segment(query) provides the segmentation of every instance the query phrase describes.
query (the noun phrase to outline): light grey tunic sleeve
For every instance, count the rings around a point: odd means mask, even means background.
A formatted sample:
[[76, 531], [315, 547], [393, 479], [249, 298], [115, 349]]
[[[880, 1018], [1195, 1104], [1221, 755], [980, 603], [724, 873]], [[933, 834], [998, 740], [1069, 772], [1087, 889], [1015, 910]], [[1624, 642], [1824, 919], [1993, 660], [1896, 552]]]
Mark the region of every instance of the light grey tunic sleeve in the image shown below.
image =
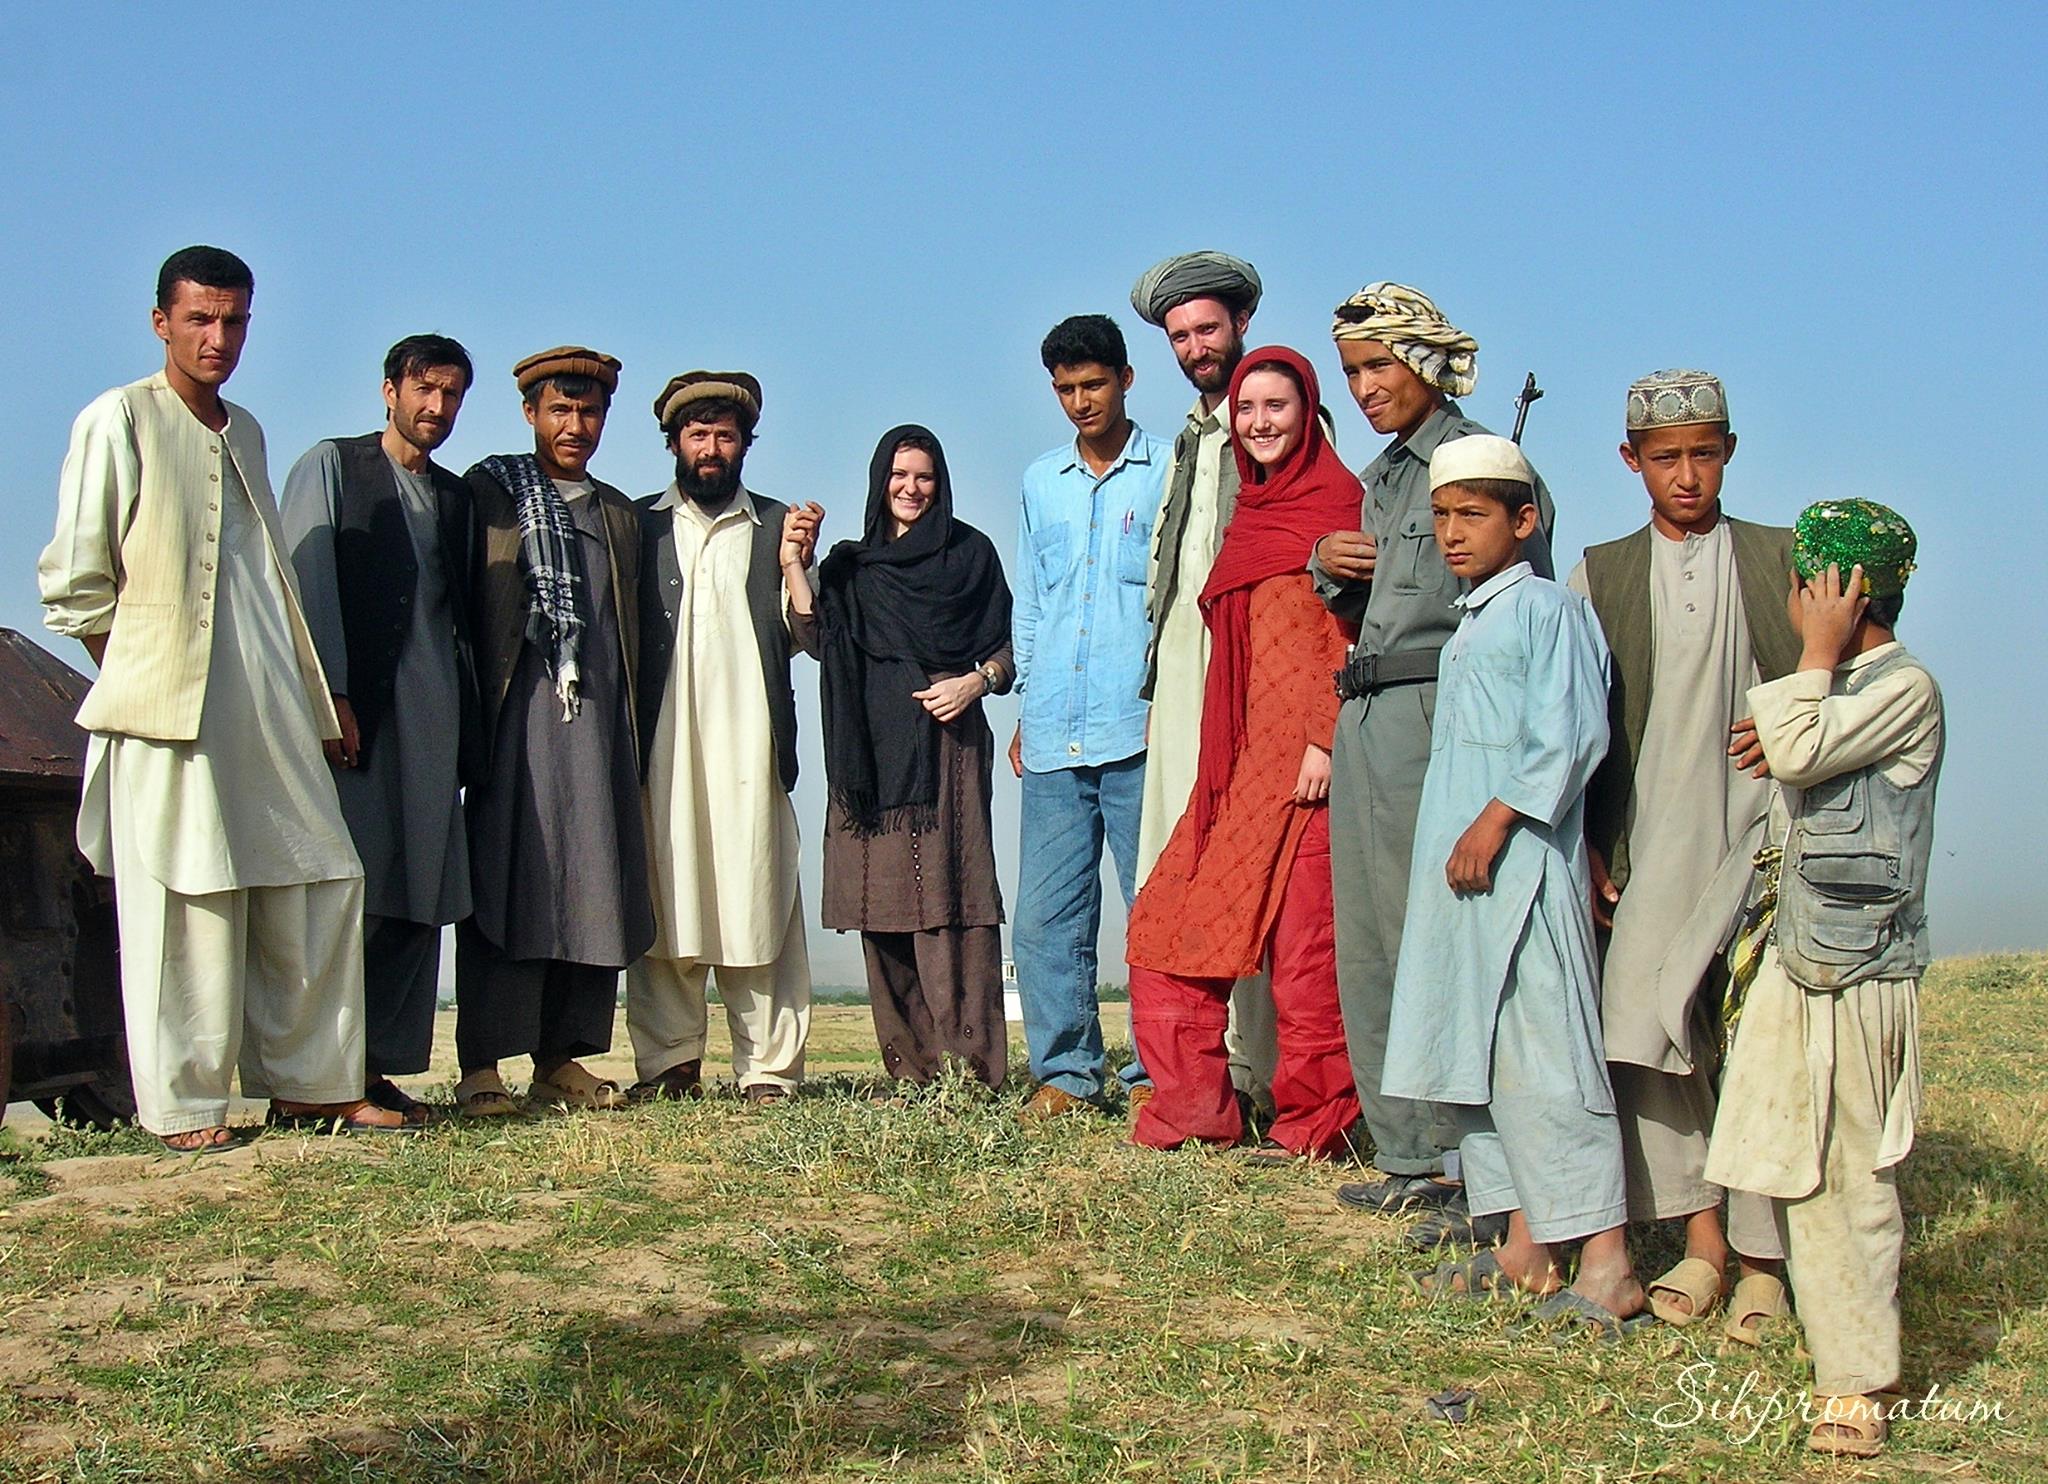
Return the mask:
[[295, 463], [284, 482], [280, 503], [282, 524], [298, 580], [304, 614], [332, 694], [347, 695], [349, 682], [335, 555], [335, 532], [338, 522], [342, 480], [339, 453], [331, 439], [317, 443]]

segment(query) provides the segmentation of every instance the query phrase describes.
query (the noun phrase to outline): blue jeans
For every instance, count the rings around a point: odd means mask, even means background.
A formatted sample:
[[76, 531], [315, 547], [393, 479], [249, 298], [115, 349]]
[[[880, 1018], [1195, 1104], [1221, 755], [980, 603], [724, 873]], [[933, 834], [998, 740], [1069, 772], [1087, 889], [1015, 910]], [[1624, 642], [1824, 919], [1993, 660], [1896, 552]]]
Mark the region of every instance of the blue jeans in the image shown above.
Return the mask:
[[[1127, 909], [1134, 895], [1144, 764], [1143, 755], [1111, 764], [1043, 772], [1025, 770], [1022, 781], [1020, 875], [1012, 946], [1033, 1078], [1086, 1100], [1098, 1097], [1103, 1088], [1104, 1050], [1097, 996], [1102, 852], [1108, 838]], [[1133, 1061], [1120, 1074], [1127, 1086], [1150, 1081], [1136, 1057], [1134, 1042]]]

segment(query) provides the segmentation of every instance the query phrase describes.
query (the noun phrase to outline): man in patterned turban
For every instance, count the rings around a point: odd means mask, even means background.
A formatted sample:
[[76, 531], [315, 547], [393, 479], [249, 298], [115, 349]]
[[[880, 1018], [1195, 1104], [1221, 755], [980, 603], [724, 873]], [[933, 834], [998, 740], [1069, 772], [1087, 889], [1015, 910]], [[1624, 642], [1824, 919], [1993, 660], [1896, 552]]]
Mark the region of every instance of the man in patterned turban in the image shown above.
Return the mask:
[[[1367, 493], [1359, 530], [1334, 532], [1320, 540], [1309, 566], [1320, 596], [1334, 613], [1361, 626], [1333, 748], [1330, 811], [1340, 1000], [1357, 1089], [1383, 1180], [1340, 1188], [1343, 1203], [1380, 1214], [1426, 1209], [1432, 1213], [1409, 1237], [1418, 1247], [1474, 1238], [1474, 1229], [1441, 1140], [1452, 1136], [1429, 1103], [1383, 1095], [1381, 1085], [1415, 825], [1429, 752], [1439, 652], [1457, 626], [1459, 586], [1437, 548], [1430, 508], [1429, 464], [1441, 443], [1489, 430], [1463, 414], [1454, 399], [1475, 385], [1477, 344], [1418, 289], [1376, 281], [1337, 306], [1333, 334], [1351, 393], [1375, 430], [1393, 441], [1360, 475]], [[1539, 476], [1536, 481], [1539, 527], [1522, 549], [1539, 576], [1552, 576], [1547, 536], [1554, 520], [1550, 497]], [[1476, 1235], [1489, 1241], [1505, 1219], [1486, 1216]]]

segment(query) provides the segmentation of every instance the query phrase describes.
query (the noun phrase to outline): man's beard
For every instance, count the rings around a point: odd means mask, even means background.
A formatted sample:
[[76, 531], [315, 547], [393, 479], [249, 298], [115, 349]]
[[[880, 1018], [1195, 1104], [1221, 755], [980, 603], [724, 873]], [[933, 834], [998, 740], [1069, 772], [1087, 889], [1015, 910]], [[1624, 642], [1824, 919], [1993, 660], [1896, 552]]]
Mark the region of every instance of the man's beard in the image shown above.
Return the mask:
[[1242, 339], [1237, 339], [1227, 348], [1217, 368], [1213, 370], [1182, 367], [1184, 374], [1199, 393], [1213, 395], [1227, 391], [1231, 378], [1244, 357], [1245, 349]]
[[717, 459], [717, 470], [700, 475], [696, 466], [683, 456], [678, 456], [676, 463], [676, 482], [681, 493], [708, 512], [716, 512], [729, 504], [739, 490], [744, 455], [737, 455], [729, 462]]
[[442, 424], [437, 428], [424, 428], [410, 420], [397, 420], [397, 431], [402, 440], [424, 454], [430, 455], [446, 442], [453, 430], [452, 422]]

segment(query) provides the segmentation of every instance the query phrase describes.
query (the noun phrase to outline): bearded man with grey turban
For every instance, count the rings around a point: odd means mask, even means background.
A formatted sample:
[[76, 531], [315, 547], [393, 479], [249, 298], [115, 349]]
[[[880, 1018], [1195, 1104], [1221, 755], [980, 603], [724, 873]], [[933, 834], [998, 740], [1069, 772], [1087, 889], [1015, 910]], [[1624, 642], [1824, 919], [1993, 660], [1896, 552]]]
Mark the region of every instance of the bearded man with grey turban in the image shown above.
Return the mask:
[[[1440, 650], [1457, 628], [1459, 587], [1435, 543], [1428, 466], [1440, 444], [1489, 430], [1463, 414], [1454, 398], [1471, 393], [1477, 378], [1477, 341], [1451, 323], [1426, 294], [1404, 285], [1377, 281], [1337, 306], [1333, 333], [1350, 392], [1374, 429], [1393, 442], [1359, 474], [1366, 492], [1360, 530], [1331, 533], [1318, 543], [1309, 568], [1330, 611], [1360, 625], [1333, 748], [1330, 812], [1340, 1002], [1361, 1106], [1384, 1180], [1340, 1187], [1340, 1202], [1380, 1214], [1429, 1210], [1408, 1240], [1424, 1247], [1476, 1237], [1455, 1170], [1455, 1132], [1432, 1105], [1381, 1093], [1416, 819], [1429, 755]], [[1539, 476], [1535, 484], [1541, 525], [1522, 550], [1539, 575], [1549, 578], [1553, 504]]]
[[[1171, 474], [1155, 525], [1148, 563], [1147, 613], [1152, 625], [1143, 694], [1152, 702], [1136, 876], [1141, 886], [1189, 801], [1196, 778], [1201, 711], [1211, 643], [1198, 603], [1238, 495], [1238, 472], [1229, 448], [1229, 419], [1221, 404], [1245, 349], [1244, 335], [1262, 294], [1262, 282], [1252, 264], [1219, 251], [1198, 251], [1167, 258], [1146, 271], [1132, 288], [1131, 305], [1142, 318], [1161, 329], [1198, 397], [1174, 442]], [[1241, 981], [1233, 995], [1226, 1045], [1234, 1084], [1248, 1103], [1269, 1110], [1276, 1049], [1274, 1014], [1267, 980], [1262, 976]], [[1134, 1103], [1150, 1095], [1149, 1083], [1132, 1088]]]

